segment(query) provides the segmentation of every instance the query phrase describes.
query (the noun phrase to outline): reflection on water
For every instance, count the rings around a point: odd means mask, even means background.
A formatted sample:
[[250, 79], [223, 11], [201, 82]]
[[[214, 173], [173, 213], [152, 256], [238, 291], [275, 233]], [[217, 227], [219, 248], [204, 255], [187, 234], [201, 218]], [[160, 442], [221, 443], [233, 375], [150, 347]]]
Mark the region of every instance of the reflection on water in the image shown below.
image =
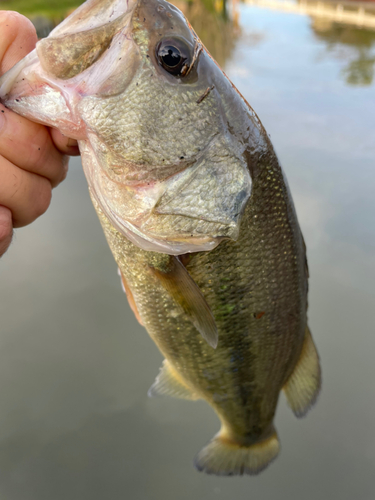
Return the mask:
[[311, 0], [299, 0], [295, 2], [288, 0], [281, 1], [275, 0], [243, 0], [248, 3], [263, 8], [291, 13], [303, 14], [311, 18], [311, 29], [319, 40], [326, 42], [328, 51], [335, 57], [349, 62], [341, 71], [341, 75], [349, 85], [358, 86], [363, 86], [371, 84], [374, 76], [375, 56], [374, 46], [375, 42], [375, 4], [371, 2], [342, 1], [338, 0], [327, 1]]
[[375, 30], [370, 30], [346, 25], [342, 25], [318, 18], [313, 18], [311, 27], [316, 37], [327, 44], [327, 50], [335, 56], [348, 61], [347, 65], [342, 71], [342, 75], [349, 85], [369, 85], [373, 82], [375, 62]]
[[172, 3], [182, 10], [208, 50], [217, 62], [223, 66], [232, 53], [236, 39], [239, 33], [239, 28], [237, 22], [237, 10], [229, 14], [226, 0], [194, 0], [187, 2], [179, 0], [171, 0]]
[[[148, 400], [147, 391], [159, 370], [162, 357], [142, 327], [138, 325], [122, 294], [115, 264], [90, 201], [79, 159], [73, 159], [67, 180], [55, 190], [49, 211], [31, 226], [17, 230], [12, 246], [0, 264], [0, 500], [210, 500], [247, 499], [276, 500], [371, 500], [375, 498], [375, 367], [374, 363], [375, 203], [375, 143], [374, 138], [375, 84], [368, 79], [366, 86], [351, 86], [341, 72], [364, 54], [369, 62], [374, 45], [371, 31], [333, 25], [322, 28], [305, 16], [240, 5], [240, 31], [234, 29], [228, 52], [219, 34], [210, 34], [204, 20], [208, 9], [196, 4], [184, 6], [188, 17], [202, 9], [193, 24], [207, 31], [205, 43], [217, 36], [215, 57], [225, 62], [225, 71], [257, 112], [270, 135], [286, 172], [307, 246], [310, 271], [309, 322], [322, 359], [324, 390], [316, 406], [303, 421], [295, 419], [281, 397], [275, 422], [283, 445], [279, 459], [257, 478], [215, 478], [196, 473], [192, 465], [192, 458], [220, 426], [211, 409], [203, 403], [170, 399]], [[230, 26], [221, 9], [217, 27]]]

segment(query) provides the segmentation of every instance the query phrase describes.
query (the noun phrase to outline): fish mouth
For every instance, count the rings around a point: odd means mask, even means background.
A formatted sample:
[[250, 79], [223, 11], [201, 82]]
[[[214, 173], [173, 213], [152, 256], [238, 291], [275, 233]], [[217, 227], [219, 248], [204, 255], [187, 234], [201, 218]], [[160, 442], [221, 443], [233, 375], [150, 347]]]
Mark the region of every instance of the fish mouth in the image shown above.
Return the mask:
[[[63, 134], [74, 139], [85, 139], [87, 135], [85, 123], [81, 118], [78, 108], [82, 98], [88, 95], [97, 95], [104, 96], [119, 93], [127, 86], [133, 75], [137, 60], [136, 46], [130, 36], [132, 16], [140, 0], [88, 0], [77, 9], [52, 31], [48, 37], [41, 40], [36, 44], [36, 48], [0, 78], [0, 99], [5, 106], [33, 121], [59, 129]], [[117, 62], [122, 59], [121, 67]]]

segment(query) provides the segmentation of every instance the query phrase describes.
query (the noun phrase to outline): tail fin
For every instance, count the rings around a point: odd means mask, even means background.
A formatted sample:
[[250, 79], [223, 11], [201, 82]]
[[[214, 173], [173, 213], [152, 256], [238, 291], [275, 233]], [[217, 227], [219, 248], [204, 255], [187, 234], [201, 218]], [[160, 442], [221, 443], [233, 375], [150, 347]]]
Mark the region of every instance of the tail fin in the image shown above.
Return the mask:
[[275, 430], [272, 426], [272, 431], [270, 435], [263, 440], [248, 446], [244, 446], [238, 443], [231, 441], [220, 431], [206, 447], [202, 449], [195, 459], [194, 464], [199, 471], [203, 471], [209, 474], [227, 476], [248, 474], [255, 475], [265, 469], [277, 456], [279, 452], [279, 441]]

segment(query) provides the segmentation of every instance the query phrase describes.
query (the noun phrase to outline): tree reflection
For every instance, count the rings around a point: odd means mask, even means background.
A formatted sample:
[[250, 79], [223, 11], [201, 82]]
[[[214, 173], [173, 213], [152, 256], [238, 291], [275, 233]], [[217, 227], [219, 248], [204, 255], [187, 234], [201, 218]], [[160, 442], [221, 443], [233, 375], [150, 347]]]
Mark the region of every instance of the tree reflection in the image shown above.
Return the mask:
[[342, 74], [346, 82], [350, 85], [360, 85], [364, 86], [372, 84], [374, 78], [375, 66], [375, 54], [373, 50], [375, 46], [375, 31], [351, 26], [343, 25], [325, 20], [313, 18], [312, 29], [317, 38], [326, 42], [328, 51], [335, 52], [338, 57], [342, 58], [349, 59], [348, 65], [342, 70]]
[[169, 0], [183, 12], [206, 47], [216, 61], [222, 66], [230, 56], [234, 47], [236, 39], [239, 35], [238, 18], [236, 7], [237, 2], [233, 2], [232, 9], [232, 16], [229, 16], [227, 0], [193, 0], [189, 1], [179, 0]]
[[369, 58], [365, 54], [361, 54], [357, 60], [351, 62], [348, 67], [343, 70], [343, 74], [345, 75], [347, 83], [353, 85], [369, 85], [373, 82], [374, 73], [375, 57]]

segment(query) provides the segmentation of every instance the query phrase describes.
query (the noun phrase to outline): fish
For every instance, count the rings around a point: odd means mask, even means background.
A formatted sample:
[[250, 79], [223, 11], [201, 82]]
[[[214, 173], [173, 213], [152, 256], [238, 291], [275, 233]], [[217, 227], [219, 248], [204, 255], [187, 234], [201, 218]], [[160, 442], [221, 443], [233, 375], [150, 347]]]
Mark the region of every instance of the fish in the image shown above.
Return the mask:
[[305, 246], [287, 181], [268, 135], [255, 112], [210, 55], [183, 14], [176, 7], [163, 0], [88, 0], [36, 45], [35, 49], [0, 79], [0, 99], [8, 108], [34, 121], [59, 129], [64, 134], [78, 141], [90, 196], [119, 269], [122, 283], [131, 308], [165, 358], [148, 395], [206, 401], [218, 415], [221, 429], [195, 457], [195, 468], [206, 473], [227, 476], [260, 473], [279, 455], [279, 441], [273, 421], [282, 390], [295, 416], [303, 417], [316, 401], [321, 385], [320, 360], [307, 323], [308, 271]]

